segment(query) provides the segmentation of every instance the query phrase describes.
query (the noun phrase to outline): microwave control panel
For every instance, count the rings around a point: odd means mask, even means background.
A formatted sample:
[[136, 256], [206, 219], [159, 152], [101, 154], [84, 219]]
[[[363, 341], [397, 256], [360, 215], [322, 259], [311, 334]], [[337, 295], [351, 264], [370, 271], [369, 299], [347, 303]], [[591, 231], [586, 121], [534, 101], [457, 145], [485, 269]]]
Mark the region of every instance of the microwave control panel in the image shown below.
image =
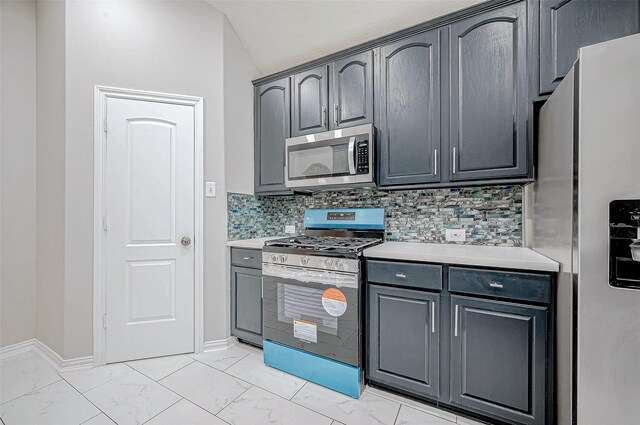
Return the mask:
[[369, 144], [367, 140], [357, 142], [356, 151], [357, 158], [356, 162], [357, 166], [356, 171], [357, 174], [369, 174]]

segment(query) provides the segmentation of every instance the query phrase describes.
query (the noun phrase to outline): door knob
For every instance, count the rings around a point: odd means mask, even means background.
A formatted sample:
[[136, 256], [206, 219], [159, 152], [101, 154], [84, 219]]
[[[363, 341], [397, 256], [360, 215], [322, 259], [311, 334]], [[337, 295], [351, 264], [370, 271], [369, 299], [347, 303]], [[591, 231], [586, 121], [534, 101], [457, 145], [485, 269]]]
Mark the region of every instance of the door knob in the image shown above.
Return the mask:
[[181, 244], [186, 247], [187, 246], [191, 244], [191, 238], [184, 236], [181, 240]]

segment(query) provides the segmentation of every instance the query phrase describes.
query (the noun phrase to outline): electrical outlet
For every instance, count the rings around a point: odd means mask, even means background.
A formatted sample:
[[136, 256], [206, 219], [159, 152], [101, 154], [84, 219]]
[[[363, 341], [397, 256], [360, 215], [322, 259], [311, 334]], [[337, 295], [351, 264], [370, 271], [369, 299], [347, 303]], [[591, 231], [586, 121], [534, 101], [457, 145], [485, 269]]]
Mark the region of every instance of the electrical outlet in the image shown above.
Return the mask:
[[216, 197], [216, 182], [206, 182], [206, 186], [205, 195], [207, 197]]
[[445, 229], [445, 233], [446, 241], [449, 242], [464, 242], [466, 239], [466, 233], [464, 229]]
[[285, 233], [288, 234], [295, 234], [296, 232], [295, 225], [286, 225], [285, 228]]

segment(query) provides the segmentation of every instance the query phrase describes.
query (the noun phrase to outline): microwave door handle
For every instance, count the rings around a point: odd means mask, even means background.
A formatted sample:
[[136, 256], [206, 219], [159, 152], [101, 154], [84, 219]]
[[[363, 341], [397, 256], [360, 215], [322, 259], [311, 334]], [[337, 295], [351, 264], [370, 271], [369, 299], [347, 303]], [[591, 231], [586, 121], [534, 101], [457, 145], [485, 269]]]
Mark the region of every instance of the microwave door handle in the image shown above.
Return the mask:
[[349, 167], [349, 172], [352, 176], [356, 174], [355, 165], [355, 157], [354, 153], [355, 147], [355, 137], [351, 137], [349, 141], [348, 147]]

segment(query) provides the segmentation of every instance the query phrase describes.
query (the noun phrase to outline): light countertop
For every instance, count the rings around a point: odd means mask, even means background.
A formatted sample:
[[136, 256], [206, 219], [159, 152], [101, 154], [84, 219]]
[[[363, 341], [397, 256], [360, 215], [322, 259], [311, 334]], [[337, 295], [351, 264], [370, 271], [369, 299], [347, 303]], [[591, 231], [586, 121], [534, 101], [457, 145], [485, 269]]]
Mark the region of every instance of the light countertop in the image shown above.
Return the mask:
[[442, 244], [417, 243], [405, 242], [385, 242], [385, 243], [366, 249], [363, 254], [369, 258], [428, 262], [463, 265], [516, 269], [555, 272], [560, 271], [558, 263], [528, 248]]
[[230, 241], [226, 242], [228, 247], [233, 247], [251, 249], [262, 249], [266, 241], [271, 240], [278, 239], [286, 236], [277, 236], [275, 237], [270, 237], [249, 239]]

